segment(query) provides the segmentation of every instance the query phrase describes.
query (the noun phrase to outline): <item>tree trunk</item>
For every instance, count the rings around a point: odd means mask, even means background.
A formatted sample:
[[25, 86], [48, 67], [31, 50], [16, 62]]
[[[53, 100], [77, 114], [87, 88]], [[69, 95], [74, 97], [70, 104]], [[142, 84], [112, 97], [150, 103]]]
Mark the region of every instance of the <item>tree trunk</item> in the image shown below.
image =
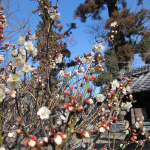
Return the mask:
[[[116, 11], [119, 11], [118, 7], [117, 0], [107, 0], [106, 4], [107, 4], [108, 11], [109, 15], [109, 17], [113, 17], [113, 13]], [[115, 44], [115, 48], [116, 58], [117, 56], [118, 48], [124, 46], [126, 44], [125, 37], [123, 32], [120, 32], [118, 33], [119, 37], [116, 45], [116, 42]], [[118, 66], [119, 70], [123, 69], [127, 70], [131, 70], [132, 69], [131, 64], [131, 60], [127, 61], [124, 61], [124, 62], [120, 60], [117, 58], [118, 62]]]
[[118, 7], [117, 0], [107, 0], [107, 3], [106, 1], [108, 9], [109, 17], [112, 17], [112, 15], [114, 11], [118, 11]]
[[119, 70], [123, 69], [128, 70], [132, 70], [132, 60], [128, 60], [130, 61], [122, 62], [118, 61], [118, 66]]

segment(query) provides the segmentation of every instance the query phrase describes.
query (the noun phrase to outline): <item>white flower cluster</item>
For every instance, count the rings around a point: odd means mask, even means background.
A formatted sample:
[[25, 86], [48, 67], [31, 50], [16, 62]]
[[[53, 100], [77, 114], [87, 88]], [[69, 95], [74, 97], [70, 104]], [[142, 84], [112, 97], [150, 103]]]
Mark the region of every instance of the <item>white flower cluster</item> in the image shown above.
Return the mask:
[[62, 77], [70, 77], [71, 76], [71, 72], [67, 73], [66, 70], [60, 70], [59, 73]]
[[[36, 57], [37, 55], [37, 48], [35, 47], [34, 46], [32, 42], [33, 41], [27, 40], [29, 41], [25, 41], [25, 38], [22, 36], [21, 35], [18, 39], [18, 44], [22, 47], [20, 47], [19, 51], [21, 55], [25, 55], [26, 53], [25, 54], [25, 49], [31, 54], [32, 57]], [[33, 40], [35, 40], [35, 37], [37, 36], [33, 36]], [[23, 47], [25, 46], [25, 48]]]
[[115, 21], [111, 23], [111, 27], [113, 27], [117, 26], [117, 22]]
[[60, 13], [56, 13], [58, 12], [55, 10], [53, 11], [49, 10], [48, 12], [50, 16], [51, 19], [55, 20], [59, 20], [60, 18]]
[[80, 60], [82, 64], [87, 64], [91, 62], [91, 61], [94, 57], [94, 52], [92, 51], [89, 53], [90, 54], [85, 57], [81, 57]]
[[122, 109], [126, 109], [129, 113], [130, 108], [132, 108], [132, 103], [130, 102], [125, 102], [127, 103], [122, 103], [121, 106]]
[[62, 62], [63, 54], [60, 53], [55, 59], [56, 64], [59, 63], [61, 63]]
[[97, 52], [102, 52], [105, 47], [104, 46], [102, 43], [98, 43], [100, 44], [95, 44], [94, 47]]

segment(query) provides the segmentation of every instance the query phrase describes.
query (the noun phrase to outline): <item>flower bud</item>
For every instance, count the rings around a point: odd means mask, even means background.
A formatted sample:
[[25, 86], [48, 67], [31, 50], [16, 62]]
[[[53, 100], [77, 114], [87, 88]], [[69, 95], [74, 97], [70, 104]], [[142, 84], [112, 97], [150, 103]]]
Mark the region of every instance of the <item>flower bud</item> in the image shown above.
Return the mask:
[[108, 104], [108, 107], [111, 108], [112, 106], [112, 104]]
[[89, 132], [87, 131], [83, 131], [81, 132], [80, 133], [83, 138], [90, 138]]
[[29, 139], [25, 140], [23, 144], [25, 148], [26, 147], [28, 146], [28, 140]]
[[64, 91], [65, 96], [66, 95], [70, 95], [68, 91]]
[[37, 141], [37, 137], [33, 136], [35, 135], [30, 135], [30, 138], [28, 140], [28, 145], [31, 147], [35, 147]]
[[22, 129], [18, 129], [17, 132], [18, 134], [22, 134]]
[[66, 110], [68, 108], [68, 104], [66, 103], [64, 103], [63, 106]]
[[31, 147], [35, 147], [36, 143], [37, 142], [31, 139], [28, 139], [28, 145]]
[[72, 84], [70, 87], [71, 92], [72, 91], [74, 87], [73, 86]]
[[17, 118], [16, 120], [18, 121], [21, 126], [23, 122], [22, 118]]
[[0, 39], [2, 39], [4, 37], [3, 34], [0, 34]]
[[82, 107], [81, 105], [77, 107], [77, 112], [79, 112], [83, 111], [83, 105]]
[[10, 97], [15, 98], [16, 96], [16, 91], [15, 90], [11, 90], [9, 94]]
[[86, 75], [84, 75], [84, 79], [88, 80], [88, 76]]
[[67, 134], [63, 133], [64, 134], [61, 134], [62, 139], [65, 140], [67, 138]]
[[108, 130], [110, 129], [109, 126], [106, 126], [105, 129]]
[[49, 143], [50, 140], [48, 136], [47, 136], [43, 138], [43, 140], [45, 143]]
[[39, 144], [42, 148], [44, 145], [44, 141], [38, 141]]
[[58, 129], [56, 125], [53, 125], [52, 128], [53, 130], [57, 130]]
[[91, 92], [93, 88], [92, 87], [88, 87], [87, 91], [90, 92]]
[[57, 134], [54, 136], [54, 140], [55, 144], [60, 145], [62, 144], [62, 140], [63, 141], [61, 136]]
[[4, 29], [4, 25], [2, 24], [0, 24], [0, 29]]
[[68, 108], [69, 112], [74, 112], [75, 110], [76, 109], [72, 106], [69, 106]]
[[94, 80], [96, 79], [96, 76], [91, 76], [91, 79]]
[[84, 103], [88, 105], [91, 105], [95, 102], [90, 98], [88, 98], [84, 100]]
[[82, 93], [79, 93], [78, 96], [81, 97], [82, 97]]

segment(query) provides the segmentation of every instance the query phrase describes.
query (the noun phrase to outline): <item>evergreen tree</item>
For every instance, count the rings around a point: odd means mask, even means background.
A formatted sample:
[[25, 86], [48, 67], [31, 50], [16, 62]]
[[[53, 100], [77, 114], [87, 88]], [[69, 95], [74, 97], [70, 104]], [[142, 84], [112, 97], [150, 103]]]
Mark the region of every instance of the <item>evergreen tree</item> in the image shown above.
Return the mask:
[[147, 64], [150, 64], [150, 37], [148, 38], [143, 38], [143, 40], [139, 43], [138, 48], [138, 53], [139, 51], [141, 58], [142, 56], [142, 60]]
[[[131, 12], [130, 9], [126, 9], [127, 3], [125, 0], [104, 0], [106, 1], [100, 0], [85, 0], [85, 2], [79, 5], [75, 11], [75, 16], [81, 17], [81, 21], [86, 22], [87, 17], [91, 17], [94, 19], [101, 19], [101, 15], [102, 11], [106, 8], [108, 9], [109, 18], [107, 21], [105, 28], [110, 30], [112, 31], [108, 33], [108, 37], [114, 37], [109, 41], [109, 45], [115, 52], [118, 64], [119, 70], [124, 69], [131, 69], [131, 62], [134, 56], [134, 53], [137, 52], [137, 44], [139, 40], [138, 38], [141, 38], [146, 32], [144, 31], [148, 31], [149, 27], [148, 29], [144, 24], [149, 21], [150, 17], [149, 16], [149, 10], [145, 9], [142, 8], [142, 9], [136, 12]], [[117, 26], [114, 27], [110, 24], [116, 21], [117, 22]], [[138, 0], [140, 1], [137, 1], [137, 6], [138, 5], [142, 4], [142, 0]], [[121, 6], [121, 9], [118, 7]], [[120, 4], [122, 5], [117, 5]]]

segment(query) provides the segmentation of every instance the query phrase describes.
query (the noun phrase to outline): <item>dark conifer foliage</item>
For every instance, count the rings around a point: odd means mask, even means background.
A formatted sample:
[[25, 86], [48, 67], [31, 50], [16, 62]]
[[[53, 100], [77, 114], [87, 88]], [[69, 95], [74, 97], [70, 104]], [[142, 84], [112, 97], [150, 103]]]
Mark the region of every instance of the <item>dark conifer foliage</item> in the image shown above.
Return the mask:
[[[112, 40], [109, 40], [109, 45], [115, 52], [118, 64], [119, 70], [124, 69], [131, 69], [131, 64], [133, 57], [134, 59], [134, 54], [139, 52], [138, 49], [138, 45], [140, 40], [145, 38], [148, 35], [150, 35], [146, 33], [149, 32], [150, 27], [146, 25], [150, 20], [150, 13], [148, 9], [141, 8], [140, 10], [136, 12], [132, 12], [131, 10], [127, 8], [127, 1], [125, 0], [86, 0], [85, 2], [79, 5], [75, 11], [75, 16], [80, 18], [82, 22], [86, 22], [87, 17], [91, 17], [94, 19], [101, 19], [101, 15], [103, 10], [106, 9], [108, 10], [109, 19], [107, 21], [105, 27], [106, 30], [110, 30], [108, 32], [108, 37]], [[117, 22], [117, 26], [112, 28], [111, 24], [115, 21]], [[137, 5], [141, 5], [144, 1], [140, 0], [138, 2], [137, 0]], [[109, 37], [111, 37], [111, 35], [113, 35], [113, 39]]]

